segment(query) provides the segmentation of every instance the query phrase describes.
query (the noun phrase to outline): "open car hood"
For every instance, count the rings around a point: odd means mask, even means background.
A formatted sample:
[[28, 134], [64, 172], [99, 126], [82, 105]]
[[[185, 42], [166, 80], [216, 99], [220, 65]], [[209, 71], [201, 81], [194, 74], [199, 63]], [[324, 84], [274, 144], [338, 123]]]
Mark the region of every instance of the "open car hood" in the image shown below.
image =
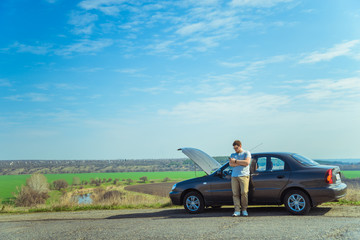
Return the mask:
[[213, 158], [204, 152], [198, 149], [192, 148], [181, 148], [177, 150], [180, 150], [188, 157], [193, 161], [205, 172], [209, 175], [210, 174], [214, 171], [221, 167], [221, 164], [218, 162]]

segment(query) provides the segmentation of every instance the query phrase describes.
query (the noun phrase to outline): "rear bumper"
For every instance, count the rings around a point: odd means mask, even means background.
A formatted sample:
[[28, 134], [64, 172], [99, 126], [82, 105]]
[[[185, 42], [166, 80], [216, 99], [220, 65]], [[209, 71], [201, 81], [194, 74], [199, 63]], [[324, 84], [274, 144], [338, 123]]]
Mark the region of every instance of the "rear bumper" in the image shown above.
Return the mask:
[[169, 196], [171, 200], [173, 205], [182, 205], [181, 198], [181, 192], [175, 191], [171, 191], [169, 194]]
[[315, 206], [322, 203], [334, 201], [345, 196], [347, 191], [347, 186], [344, 182], [339, 184], [331, 184], [327, 187], [325, 188], [307, 189], [311, 197], [313, 205]]

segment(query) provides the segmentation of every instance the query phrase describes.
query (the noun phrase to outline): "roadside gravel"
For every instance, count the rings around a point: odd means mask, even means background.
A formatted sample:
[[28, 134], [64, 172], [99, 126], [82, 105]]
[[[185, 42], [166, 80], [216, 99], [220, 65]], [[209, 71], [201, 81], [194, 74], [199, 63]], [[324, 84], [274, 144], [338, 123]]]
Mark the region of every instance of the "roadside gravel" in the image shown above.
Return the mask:
[[0, 215], [0, 239], [228, 239], [232, 238], [239, 239], [331, 239], [360, 239], [360, 206], [321, 206], [312, 210], [308, 216], [291, 216], [281, 207], [249, 207], [249, 217], [243, 217], [235, 218], [231, 217], [233, 208], [207, 209], [201, 214], [194, 215], [188, 214], [181, 208], [151, 209], [123, 210], [111, 210], [72, 212], [20, 214], [13, 215], [7, 214]]

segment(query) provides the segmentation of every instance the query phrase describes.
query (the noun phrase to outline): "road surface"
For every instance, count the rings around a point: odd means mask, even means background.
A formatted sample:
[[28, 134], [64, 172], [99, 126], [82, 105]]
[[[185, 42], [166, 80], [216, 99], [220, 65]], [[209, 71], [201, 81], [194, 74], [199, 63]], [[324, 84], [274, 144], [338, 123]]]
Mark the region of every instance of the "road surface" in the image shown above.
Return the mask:
[[13, 215], [5, 214], [0, 214], [0, 239], [89, 239], [171, 239], [328, 239], [360, 239], [360, 206], [321, 206], [310, 211], [310, 215], [302, 216], [293, 216], [288, 214], [283, 207], [249, 207], [249, 217], [231, 217], [233, 208], [207, 209], [201, 214], [193, 215], [185, 213], [184, 209], [180, 208], [152, 209], [120, 210], [109, 210], [93, 211], [46, 213], [20, 214]]

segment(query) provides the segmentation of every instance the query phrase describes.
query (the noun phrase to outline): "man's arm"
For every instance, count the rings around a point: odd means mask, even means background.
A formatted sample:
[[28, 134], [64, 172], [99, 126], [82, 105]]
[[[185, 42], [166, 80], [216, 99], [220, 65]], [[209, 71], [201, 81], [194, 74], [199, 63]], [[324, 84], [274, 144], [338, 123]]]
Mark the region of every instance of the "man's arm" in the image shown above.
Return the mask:
[[230, 158], [229, 161], [229, 165], [232, 167], [241, 166], [245, 166], [245, 167], [249, 165], [251, 161], [251, 159], [252, 158], [248, 157], [244, 160], [237, 160], [234, 158]]

